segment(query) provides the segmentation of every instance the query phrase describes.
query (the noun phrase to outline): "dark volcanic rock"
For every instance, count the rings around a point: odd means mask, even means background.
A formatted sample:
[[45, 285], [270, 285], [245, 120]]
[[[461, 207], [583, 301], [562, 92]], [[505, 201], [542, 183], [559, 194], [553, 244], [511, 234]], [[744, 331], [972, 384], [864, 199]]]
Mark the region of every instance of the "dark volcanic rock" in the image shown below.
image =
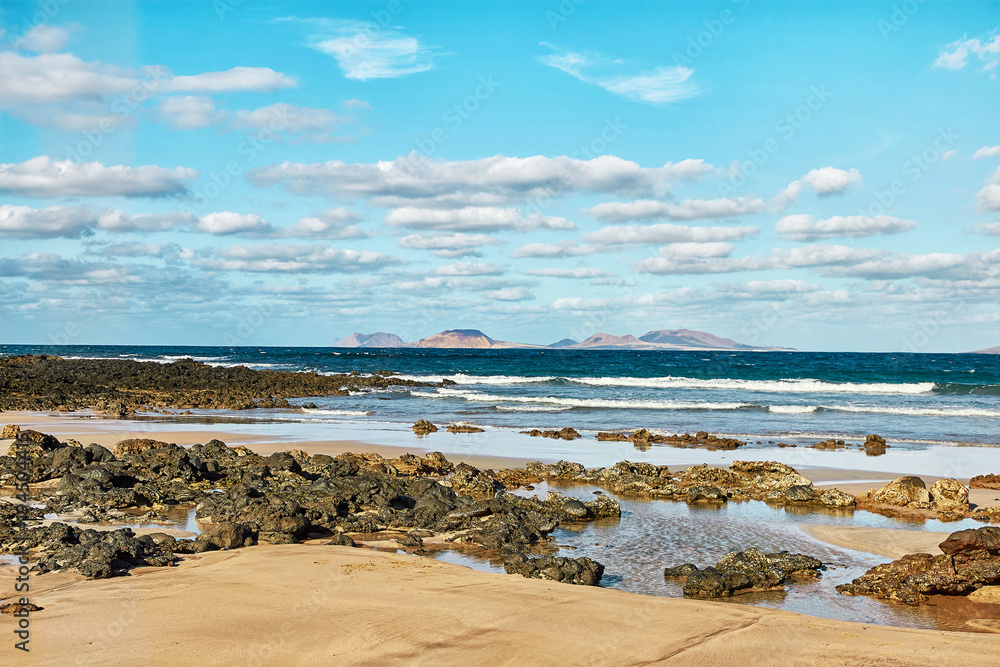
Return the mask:
[[530, 558], [521, 553], [505, 554], [504, 561], [505, 571], [509, 574], [518, 574], [525, 577], [558, 581], [564, 583], [587, 585], [599, 585], [604, 572], [604, 566], [598, 562], [587, 558], [574, 558], [546, 556], [539, 558]]
[[822, 562], [806, 555], [783, 552], [766, 554], [756, 549], [749, 549], [745, 551], [728, 553], [715, 566], [700, 570], [690, 564], [665, 569], [664, 576], [668, 578], [686, 577], [683, 587], [684, 596], [705, 598], [728, 597], [742, 593], [780, 589], [790, 580], [798, 578], [815, 578], [824, 568]]
[[179, 560], [170, 550], [157, 543], [149, 536], [137, 537], [129, 528], [101, 532], [90, 529], [80, 530], [61, 523], [54, 523], [44, 528], [31, 528], [17, 532], [14, 542], [24, 548], [42, 548], [51, 551], [38, 561], [33, 569], [41, 573], [69, 569], [75, 569], [88, 578], [106, 578], [126, 575], [131, 568], [139, 566], [167, 566]]
[[1000, 583], [1000, 528], [987, 527], [979, 529], [959, 531], [951, 535], [940, 546], [945, 553], [936, 556], [928, 554], [911, 554], [892, 562], [876, 566], [851, 583], [837, 586], [838, 592], [845, 595], [864, 595], [917, 605], [927, 601], [927, 595], [965, 595], [984, 586]]
[[522, 431], [521, 433], [529, 435], [533, 437], [543, 437], [555, 439], [573, 440], [581, 438], [581, 435], [574, 429], [569, 427], [565, 427], [557, 431], [553, 430], [543, 430], [533, 429], [529, 431]]

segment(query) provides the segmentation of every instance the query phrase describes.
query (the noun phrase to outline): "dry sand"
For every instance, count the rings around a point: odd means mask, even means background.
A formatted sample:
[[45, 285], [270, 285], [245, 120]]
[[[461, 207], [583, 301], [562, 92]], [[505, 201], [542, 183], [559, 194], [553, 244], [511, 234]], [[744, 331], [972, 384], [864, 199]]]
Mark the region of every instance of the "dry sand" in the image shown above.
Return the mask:
[[[1000, 636], [894, 628], [826, 620], [756, 607], [655, 597], [480, 572], [420, 557], [320, 545], [283, 545], [202, 554], [170, 569], [144, 568], [125, 578], [89, 582], [66, 572], [34, 578], [32, 600], [46, 609], [31, 616], [31, 665], [84, 664], [149, 665], [213, 664], [521, 665], [525, 664], [604, 665], [674, 664], [679, 665], [982, 665], [1000, 655]], [[1, 568], [0, 588], [10, 591], [10, 568]]]

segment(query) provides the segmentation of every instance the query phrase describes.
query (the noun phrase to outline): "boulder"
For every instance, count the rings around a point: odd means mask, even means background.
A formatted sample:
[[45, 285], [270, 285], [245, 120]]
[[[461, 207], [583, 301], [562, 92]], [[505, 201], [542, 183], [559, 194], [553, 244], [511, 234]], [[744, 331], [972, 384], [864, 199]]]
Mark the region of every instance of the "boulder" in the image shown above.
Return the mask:
[[116, 443], [112, 452], [115, 457], [120, 459], [133, 454], [141, 454], [149, 450], [165, 447], [171, 447], [170, 443], [149, 439], [126, 439]]
[[357, 547], [359, 546], [350, 536], [343, 534], [336, 534], [326, 545], [336, 546]]
[[931, 498], [923, 480], [915, 476], [905, 476], [896, 479], [878, 490], [861, 494], [864, 498], [874, 503], [900, 507], [910, 507], [929, 510]]
[[969, 489], [954, 479], [945, 479], [936, 480], [929, 490], [932, 506], [937, 510], [949, 512], [969, 512]]
[[4, 426], [1, 434], [0, 435], [0, 439], [12, 439], [17, 438], [21, 430], [19, 425], [10, 424]]
[[974, 489], [977, 488], [985, 489], [1000, 490], [1000, 475], [994, 474], [990, 474], [982, 475], [978, 475], [970, 479], [969, 487]]
[[988, 553], [1000, 556], [1000, 527], [989, 526], [977, 529], [970, 529], [954, 532], [938, 546], [947, 555], [955, 555], [966, 552], [984, 551]]
[[504, 557], [504, 569], [509, 574], [519, 574], [524, 577], [558, 581], [564, 583], [595, 586], [599, 584], [605, 569], [603, 565], [588, 558], [576, 558], [546, 556], [538, 558], [530, 558], [522, 553], [506, 553]]
[[877, 456], [885, 454], [886, 449], [888, 446], [884, 438], [875, 434], [868, 434], [863, 446], [868, 456]]
[[670, 578], [686, 576], [683, 588], [684, 595], [688, 597], [711, 598], [726, 597], [749, 592], [781, 589], [789, 580], [806, 577], [811, 578], [817, 577], [824, 568], [822, 561], [805, 555], [782, 552], [766, 554], [757, 549], [752, 548], [744, 551], [727, 553], [715, 566], [700, 570], [689, 564], [665, 569], [664, 576]]
[[412, 430], [418, 435], [426, 435], [437, 431], [438, 430], [437, 426], [426, 420], [421, 418], [413, 425]]
[[254, 539], [252, 532], [243, 524], [225, 521], [220, 523], [210, 530], [197, 535], [196, 541], [203, 542], [213, 545], [218, 549], [225, 550], [239, 548], [253, 543]]

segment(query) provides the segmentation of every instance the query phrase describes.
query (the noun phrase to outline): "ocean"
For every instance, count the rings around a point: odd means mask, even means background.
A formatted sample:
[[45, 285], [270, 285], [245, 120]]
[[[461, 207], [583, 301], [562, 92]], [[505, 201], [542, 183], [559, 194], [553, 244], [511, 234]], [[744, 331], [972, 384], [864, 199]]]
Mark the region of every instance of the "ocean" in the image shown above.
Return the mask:
[[885, 436], [896, 448], [921, 449], [931, 445], [1000, 445], [1000, 356], [967, 354], [578, 350], [485, 350], [147, 346], [52, 346], [2, 345], [0, 355], [49, 353], [66, 357], [128, 359], [166, 363], [187, 357], [217, 366], [246, 365], [252, 368], [327, 373], [391, 371], [410, 379], [437, 383], [445, 378], [456, 383], [445, 387], [403, 388], [338, 397], [301, 399], [293, 404], [317, 406], [292, 410], [258, 410], [214, 416], [357, 426], [409, 424], [423, 417], [439, 425], [458, 422], [505, 430], [573, 427], [582, 432], [644, 428], [663, 434], [703, 431], [773, 445], [780, 441], [806, 443], [829, 439], [861, 439], [870, 432]]

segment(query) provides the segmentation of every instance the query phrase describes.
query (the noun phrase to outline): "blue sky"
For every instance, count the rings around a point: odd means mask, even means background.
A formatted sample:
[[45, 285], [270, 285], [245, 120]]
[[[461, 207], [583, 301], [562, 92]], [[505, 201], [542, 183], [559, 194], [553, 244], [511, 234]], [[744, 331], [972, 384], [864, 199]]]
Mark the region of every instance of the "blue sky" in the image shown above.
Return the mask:
[[665, 328], [697, 328], [750, 343], [822, 350], [965, 351], [1000, 344], [1000, 2], [596, 2], [238, 2], [47, 2], [0, 4], [0, 343], [323, 345], [352, 332], [391, 331], [411, 341], [447, 328], [479, 328], [495, 338], [537, 343]]

